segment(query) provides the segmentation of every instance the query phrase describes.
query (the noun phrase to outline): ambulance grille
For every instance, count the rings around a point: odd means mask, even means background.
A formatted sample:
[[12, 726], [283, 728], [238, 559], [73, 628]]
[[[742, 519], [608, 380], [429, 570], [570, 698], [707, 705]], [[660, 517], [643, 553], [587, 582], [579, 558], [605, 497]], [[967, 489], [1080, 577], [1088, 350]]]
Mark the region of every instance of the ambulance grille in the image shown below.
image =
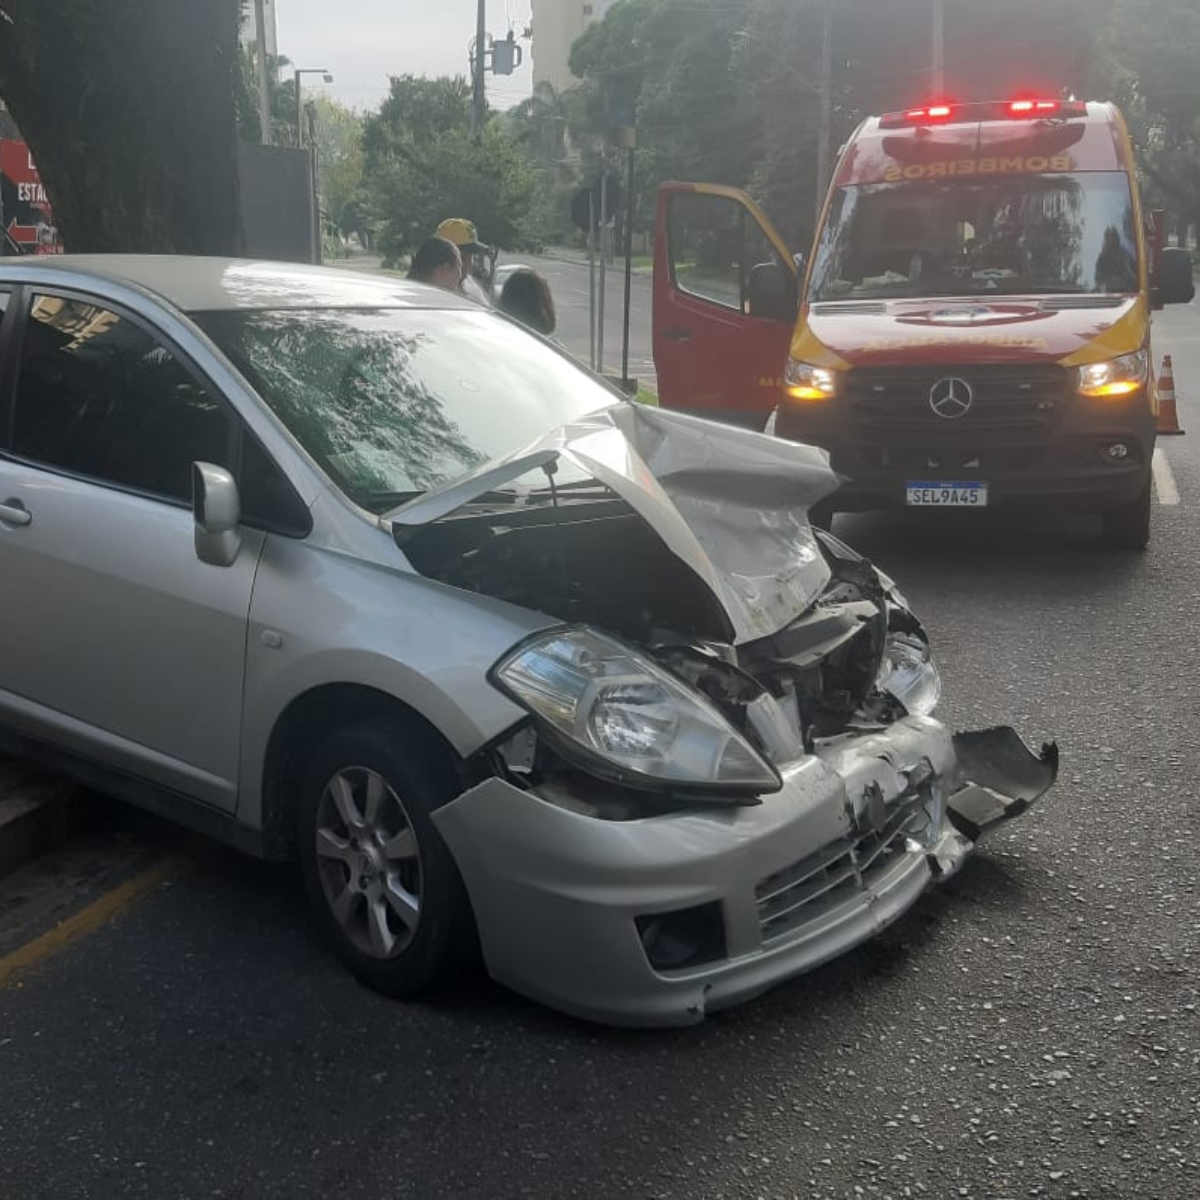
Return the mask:
[[[915, 433], [938, 436], [939, 440], [958, 441], [982, 433], [1047, 429], [1057, 422], [1070, 398], [1066, 371], [1053, 364], [990, 364], [982, 366], [876, 367], [853, 369], [846, 374], [846, 394], [854, 424], [864, 433]], [[952, 378], [969, 384], [970, 405], [958, 417], [939, 416], [930, 400], [936, 388]], [[958, 384], [955, 392], [960, 398], [968, 393]]]

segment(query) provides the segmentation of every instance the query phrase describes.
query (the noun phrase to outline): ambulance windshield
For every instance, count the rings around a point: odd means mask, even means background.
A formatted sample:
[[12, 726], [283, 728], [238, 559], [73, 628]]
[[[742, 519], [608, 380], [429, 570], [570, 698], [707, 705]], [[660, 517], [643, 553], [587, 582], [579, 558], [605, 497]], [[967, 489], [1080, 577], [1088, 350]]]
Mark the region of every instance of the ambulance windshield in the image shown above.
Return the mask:
[[1065, 174], [1011, 175], [993, 178], [905, 180], [843, 187], [835, 191], [815, 254], [809, 297], [814, 302], [870, 298], [1015, 294], [1134, 293], [1139, 287], [1137, 239], [1128, 178], [1119, 171]]

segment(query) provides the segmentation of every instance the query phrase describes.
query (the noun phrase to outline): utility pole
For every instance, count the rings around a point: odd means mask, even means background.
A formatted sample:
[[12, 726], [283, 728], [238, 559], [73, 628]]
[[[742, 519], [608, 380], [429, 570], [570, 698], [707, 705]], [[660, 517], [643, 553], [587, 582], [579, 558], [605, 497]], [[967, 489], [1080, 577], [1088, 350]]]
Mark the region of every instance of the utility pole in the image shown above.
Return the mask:
[[932, 87], [931, 98], [938, 101], [945, 100], [944, 55], [944, 0], [933, 0], [932, 61]]
[[825, 0], [823, 16], [820, 73], [820, 109], [816, 182], [815, 212], [818, 219], [822, 210], [830, 172], [832, 111], [832, 34], [833, 0]]
[[471, 126], [471, 133], [477, 140], [482, 137], [486, 106], [485, 77], [485, 60], [486, 26], [485, 0], [477, 0], [477, 13], [475, 47], [473, 65], [473, 96]]
[[271, 120], [269, 94], [269, 67], [267, 59], [266, 26], [264, 0], [255, 0], [255, 11], [258, 89], [258, 103], [261, 144], [271, 145]]

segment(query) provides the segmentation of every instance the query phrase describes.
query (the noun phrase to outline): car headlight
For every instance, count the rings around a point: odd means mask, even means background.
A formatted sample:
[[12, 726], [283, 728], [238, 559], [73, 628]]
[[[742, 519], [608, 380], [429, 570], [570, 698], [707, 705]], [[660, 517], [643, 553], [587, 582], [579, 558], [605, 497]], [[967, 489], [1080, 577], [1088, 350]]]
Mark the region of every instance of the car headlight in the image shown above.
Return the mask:
[[785, 370], [785, 392], [790, 398], [805, 401], [825, 400], [833, 397], [837, 391], [837, 372], [831, 369], [789, 358]]
[[934, 710], [940, 698], [941, 688], [940, 675], [931, 657], [929, 645], [923, 638], [911, 634], [893, 633], [887, 637], [876, 683], [878, 689], [891, 695], [902, 704], [910, 715], [928, 715]]
[[642, 654], [595, 630], [578, 627], [539, 634], [502, 658], [490, 671], [491, 682], [534, 715], [541, 729], [565, 758], [597, 775], [630, 787], [756, 794], [780, 790], [781, 777], [706, 698]]
[[1078, 390], [1083, 395], [1091, 397], [1116, 397], [1129, 395], [1147, 384], [1149, 358], [1147, 350], [1143, 350], [1102, 362], [1087, 364], [1078, 368]]

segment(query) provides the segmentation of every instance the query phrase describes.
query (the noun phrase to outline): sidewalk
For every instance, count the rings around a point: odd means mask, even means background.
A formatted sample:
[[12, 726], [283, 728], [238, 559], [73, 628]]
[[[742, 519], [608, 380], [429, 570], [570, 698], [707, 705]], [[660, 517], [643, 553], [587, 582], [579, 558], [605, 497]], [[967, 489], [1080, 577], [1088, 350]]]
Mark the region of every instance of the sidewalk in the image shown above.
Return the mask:
[[[577, 247], [545, 246], [537, 256], [582, 266], [588, 266], [588, 259], [586, 251]], [[652, 278], [653, 268], [650, 264], [642, 265], [635, 263], [631, 269], [631, 274], [645, 278]], [[622, 252], [617, 252], [609, 264], [609, 270], [624, 271], [624, 256]]]
[[0, 878], [64, 839], [66, 832], [68, 802], [76, 787], [72, 783], [18, 759], [0, 757]]

